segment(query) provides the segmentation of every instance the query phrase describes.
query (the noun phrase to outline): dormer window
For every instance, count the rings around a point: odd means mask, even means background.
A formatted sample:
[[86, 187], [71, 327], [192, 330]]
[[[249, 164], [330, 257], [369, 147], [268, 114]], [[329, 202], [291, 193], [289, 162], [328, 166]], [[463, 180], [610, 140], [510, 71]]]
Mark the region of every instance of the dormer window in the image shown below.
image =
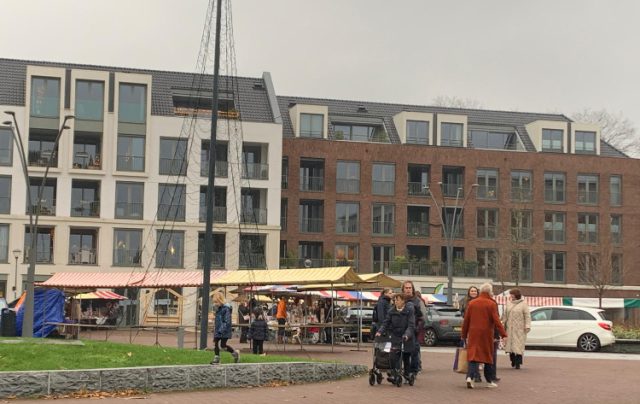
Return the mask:
[[406, 144], [417, 144], [428, 145], [429, 127], [429, 122], [423, 121], [407, 120], [406, 127]]
[[520, 143], [516, 133], [500, 132], [481, 130], [471, 130], [471, 141], [474, 148], [483, 149], [514, 150], [521, 150]]
[[575, 153], [580, 154], [596, 154], [596, 132], [586, 131], [575, 131]]
[[324, 116], [320, 114], [300, 113], [300, 137], [323, 138]]
[[[176, 89], [173, 98], [174, 114], [178, 116], [193, 116], [201, 118], [211, 118], [212, 100], [211, 95], [207, 96], [204, 94], [194, 94], [187, 92], [181, 92]], [[218, 103], [218, 117], [225, 119], [235, 119], [239, 118], [239, 113], [236, 109], [232, 94], [221, 94]]]
[[563, 152], [563, 130], [555, 129], [542, 129], [542, 152]]
[[337, 140], [346, 140], [366, 142], [389, 143], [389, 138], [386, 132], [382, 126], [343, 124], [334, 124], [334, 138]]

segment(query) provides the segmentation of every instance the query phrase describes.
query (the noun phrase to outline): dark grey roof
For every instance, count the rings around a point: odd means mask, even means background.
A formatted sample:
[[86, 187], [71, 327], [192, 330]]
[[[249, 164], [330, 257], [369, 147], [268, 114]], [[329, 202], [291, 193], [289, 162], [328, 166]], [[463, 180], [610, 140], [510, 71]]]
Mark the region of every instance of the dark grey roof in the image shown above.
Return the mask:
[[[151, 111], [152, 115], [173, 116], [172, 88], [187, 89], [198, 88], [197, 80], [201, 80], [202, 84], [201, 92], [212, 94], [212, 75], [199, 75], [192, 73], [164, 71], [114, 67], [64, 63], [7, 59], [0, 58], [0, 105], [8, 105], [25, 106], [25, 91], [26, 69], [28, 65], [46, 66], [73, 69], [80, 69], [127, 73], [143, 74], [152, 75], [152, 96]], [[221, 92], [233, 90], [236, 108], [240, 111], [241, 120], [261, 122], [275, 122], [269, 103], [265, 84], [262, 78], [231, 77], [223, 76], [219, 79]]]

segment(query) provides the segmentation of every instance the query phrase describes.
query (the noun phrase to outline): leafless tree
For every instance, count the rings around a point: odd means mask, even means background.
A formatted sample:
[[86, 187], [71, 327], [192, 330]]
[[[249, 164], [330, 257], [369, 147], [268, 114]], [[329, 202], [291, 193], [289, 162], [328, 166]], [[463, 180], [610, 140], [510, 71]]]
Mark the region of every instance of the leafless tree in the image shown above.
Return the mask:
[[622, 113], [611, 113], [604, 109], [598, 110], [585, 109], [572, 115], [572, 119], [578, 122], [597, 124], [601, 127], [601, 138], [622, 152], [629, 155], [637, 157], [640, 156], [640, 134], [632, 121], [622, 115]]
[[444, 107], [454, 108], [469, 109], [480, 109], [484, 108], [483, 104], [479, 101], [474, 99], [465, 98], [465, 99], [459, 97], [453, 96], [449, 96], [441, 95], [436, 97], [432, 100], [431, 105], [435, 106]]
[[596, 250], [588, 252], [578, 253], [578, 282], [590, 285], [595, 291], [597, 295], [599, 304], [599, 308], [602, 308], [602, 300], [607, 291], [615, 285], [621, 285], [624, 277], [621, 254], [617, 253], [615, 246], [608, 241], [601, 244]]

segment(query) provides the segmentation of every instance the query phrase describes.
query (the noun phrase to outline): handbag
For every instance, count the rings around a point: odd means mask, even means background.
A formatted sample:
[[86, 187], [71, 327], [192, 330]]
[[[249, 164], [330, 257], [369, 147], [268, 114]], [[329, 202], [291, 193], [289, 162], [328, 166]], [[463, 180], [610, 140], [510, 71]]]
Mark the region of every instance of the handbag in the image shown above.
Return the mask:
[[459, 373], [467, 373], [468, 369], [468, 364], [467, 347], [457, 347], [454, 359], [453, 371]]

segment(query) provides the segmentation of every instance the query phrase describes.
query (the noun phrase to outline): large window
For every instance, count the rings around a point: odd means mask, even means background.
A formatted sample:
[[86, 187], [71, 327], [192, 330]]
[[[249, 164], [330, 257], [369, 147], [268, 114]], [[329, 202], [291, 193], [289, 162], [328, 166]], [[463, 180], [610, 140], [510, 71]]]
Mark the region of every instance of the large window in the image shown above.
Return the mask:
[[[227, 223], [227, 192], [226, 187], [214, 187], [213, 216], [213, 221], [216, 223]], [[206, 202], [206, 196], [207, 186], [200, 186], [199, 211], [199, 222], [206, 222], [207, 209]]]
[[360, 192], [360, 162], [354, 161], [338, 161], [336, 169], [336, 192], [341, 193], [354, 193], [356, 194]]
[[407, 235], [411, 237], [427, 237], [429, 234], [429, 207], [425, 206], [407, 206]]
[[160, 150], [159, 173], [162, 175], [186, 175], [187, 171], [187, 149], [188, 143], [187, 139], [161, 138], [160, 141]]
[[474, 148], [485, 149], [512, 150], [516, 150], [520, 149], [520, 144], [516, 133], [495, 132], [479, 130], [471, 130], [471, 141]]
[[97, 261], [98, 230], [89, 228], [70, 228], [69, 249], [69, 264], [81, 265], [82, 264], [95, 265]]
[[477, 209], [477, 237], [483, 239], [496, 239], [498, 235], [498, 209]]
[[545, 236], [545, 242], [556, 243], [563, 243], [565, 239], [565, 214], [561, 212], [545, 212], [544, 232]]
[[550, 252], [545, 252], [544, 261], [545, 265], [544, 274], [544, 278], [545, 282], [550, 283], [560, 283], [565, 282], [565, 252]]
[[416, 144], [429, 145], [429, 122], [425, 121], [421, 121], [407, 120], [406, 125], [406, 143], [411, 144]]
[[578, 204], [586, 204], [593, 205], [598, 203], [598, 183], [599, 183], [597, 175], [578, 175], [577, 179], [578, 193]]
[[464, 198], [464, 167], [447, 166], [443, 166], [442, 173], [443, 171], [442, 178], [443, 181], [442, 186], [442, 192], [445, 197]]
[[300, 113], [300, 137], [306, 137], [321, 138], [323, 137], [324, 117], [322, 114], [316, 114]]
[[441, 124], [440, 145], [444, 146], [448, 146], [463, 147], [463, 125], [456, 123], [448, 123], [444, 122]]
[[7, 176], [0, 176], [0, 214], [10, 214], [11, 196], [11, 187], [12, 181], [11, 177]]
[[359, 230], [359, 203], [337, 202], [336, 205], [336, 233], [341, 234], [356, 234]]
[[579, 131], [575, 131], [575, 152], [578, 154], [596, 154], [596, 132]]
[[531, 281], [532, 277], [532, 256], [531, 251], [527, 250], [515, 250], [511, 252], [511, 271], [512, 281]]
[[380, 235], [389, 236], [394, 234], [395, 210], [394, 205], [373, 203], [372, 212], [372, 235]]
[[158, 203], [157, 220], [173, 221], [185, 221], [186, 185], [166, 184], [159, 184]]
[[593, 244], [598, 242], [598, 215], [593, 213], [578, 213], [578, 223], [577, 227], [578, 233], [578, 242], [585, 243], [589, 243]]
[[578, 253], [577, 259], [578, 261], [578, 281], [581, 283], [589, 283], [594, 280], [598, 282], [599, 275], [600, 269], [600, 259], [599, 254], [587, 253]]
[[115, 218], [126, 219], [143, 219], [144, 197], [144, 183], [128, 182], [116, 182], [116, 191], [115, 214]]
[[0, 224], [0, 263], [8, 263], [9, 236], [9, 232], [10, 226], [7, 224]]
[[27, 213], [31, 211], [35, 214], [37, 211], [41, 215], [56, 216], [57, 178], [49, 178], [45, 181], [40, 200], [38, 200], [39, 190], [42, 183], [42, 178], [34, 177], [29, 178], [30, 185], [29, 187], [30, 197], [32, 205], [28, 205], [29, 201], [27, 201]]
[[528, 210], [511, 210], [511, 241], [515, 243], [519, 243], [528, 242], [532, 239], [533, 235], [532, 220], [532, 211]]
[[532, 200], [532, 173], [529, 171], [511, 171], [511, 200], [515, 202], [527, 202]]
[[72, 180], [71, 211], [71, 216], [82, 217], [100, 217], [100, 181], [80, 180]]
[[563, 137], [564, 133], [563, 130], [551, 129], [542, 129], [542, 152], [563, 152]]
[[565, 186], [566, 182], [564, 173], [544, 173], [544, 181], [545, 187], [544, 191], [545, 202], [552, 203], [565, 203]]
[[480, 185], [477, 192], [477, 199], [488, 199], [493, 200], [497, 199], [498, 195], [498, 171], [494, 169], [477, 169], [477, 178], [476, 182]]
[[120, 83], [119, 90], [119, 106], [118, 110], [119, 122], [142, 124], [146, 122], [146, 93], [147, 89], [146, 85]]
[[610, 220], [611, 243], [615, 244], [620, 244], [622, 241], [622, 215], [611, 215]]
[[114, 229], [114, 251], [113, 266], [141, 266], [142, 241], [142, 230], [134, 229]]
[[332, 262], [323, 263], [323, 242], [315, 242], [301, 241], [298, 245], [298, 256], [302, 262], [301, 261], [301, 266], [308, 267], [319, 267], [333, 265]]
[[140, 172], [145, 170], [145, 140], [144, 136], [138, 136], [118, 135], [117, 154], [117, 171], [136, 171]]
[[[213, 233], [211, 255], [211, 268], [224, 268], [225, 264], [225, 249], [226, 235], [223, 233]], [[205, 243], [204, 242], [205, 236], [204, 232], [199, 232], [198, 237], [198, 257], [197, 268], [203, 268], [204, 252]]]
[[0, 166], [12, 166], [13, 136], [11, 127], [0, 127]]
[[389, 138], [386, 132], [382, 126], [357, 125], [353, 124], [334, 124], [333, 128], [334, 132], [334, 139], [339, 140], [347, 140], [365, 142], [389, 143]]
[[104, 82], [79, 80], [76, 83], [75, 106], [75, 118], [78, 120], [89, 120], [100, 121], [103, 119], [104, 103]]
[[[53, 263], [54, 259], [53, 255], [54, 249], [54, 241], [55, 227], [45, 227], [39, 226], [37, 231], [36, 244], [36, 262], [41, 263]], [[31, 247], [31, 243], [32, 241], [29, 226], [26, 226], [25, 230], [24, 257], [24, 263], [29, 262], [29, 254]]]
[[323, 230], [324, 204], [322, 200], [301, 200], [299, 206], [299, 220], [300, 232], [309, 233], [321, 233]]
[[372, 247], [373, 263], [373, 272], [379, 272], [388, 273], [390, 264], [393, 260], [395, 256], [395, 246], [391, 245], [378, 245]]
[[266, 235], [246, 234], [240, 234], [240, 245], [239, 268], [266, 268], [265, 249]]
[[394, 195], [395, 187], [395, 165], [391, 164], [373, 163], [372, 190], [373, 195]]
[[300, 179], [300, 191], [313, 191], [320, 192], [324, 190], [324, 159], [317, 159], [301, 158], [300, 163], [299, 177]]
[[60, 110], [60, 80], [56, 78], [38, 77], [33, 77], [31, 81], [31, 116], [35, 117], [52, 118], [58, 118]]
[[497, 250], [493, 249], [477, 249], [478, 272], [477, 276], [491, 278], [496, 278], [496, 270], [498, 266], [498, 254]]
[[156, 267], [163, 268], [183, 268], [184, 244], [184, 231], [173, 231], [159, 230], [157, 233], [158, 241], [156, 253]]
[[357, 268], [358, 264], [358, 251], [359, 247], [358, 244], [335, 244], [335, 258], [337, 266], [351, 266]]
[[463, 209], [459, 207], [445, 207], [441, 209], [444, 221], [445, 228], [442, 229], [442, 235], [446, 238], [450, 237], [455, 238], [464, 238], [464, 216]]
[[618, 175], [610, 175], [610, 206], [622, 206], [622, 177]]

